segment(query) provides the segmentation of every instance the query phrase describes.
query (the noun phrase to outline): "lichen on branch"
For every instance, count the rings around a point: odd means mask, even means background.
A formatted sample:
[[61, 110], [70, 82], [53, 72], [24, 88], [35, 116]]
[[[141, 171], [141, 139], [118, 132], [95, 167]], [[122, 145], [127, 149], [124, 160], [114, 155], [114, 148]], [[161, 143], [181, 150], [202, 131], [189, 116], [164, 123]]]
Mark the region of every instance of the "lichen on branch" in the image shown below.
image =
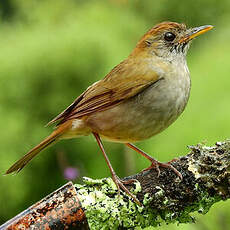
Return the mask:
[[122, 229], [140, 227], [158, 226], [162, 223], [183, 223], [194, 222], [194, 218], [190, 214], [195, 211], [205, 214], [213, 204], [221, 200], [227, 200], [230, 196], [230, 141], [224, 142], [217, 142], [214, 147], [209, 147], [199, 144], [196, 146], [189, 146], [191, 151], [185, 156], [173, 161], [172, 165], [183, 174], [183, 179], [182, 181], [169, 169], [162, 168], [159, 178], [157, 175], [157, 171], [153, 169], [131, 176], [124, 178], [124, 180], [132, 179], [136, 179], [137, 183], [127, 186], [137, 197], [142, 202], [143, 208], [137, 205], [122, 191], [119, 197], [116, 187], [111, 178], [107, 178], [99, 180], [94, 180], [87, 178], [84, 179], [85, 185], [75, 185], [78, 196], [86, 215], [90, 229]]

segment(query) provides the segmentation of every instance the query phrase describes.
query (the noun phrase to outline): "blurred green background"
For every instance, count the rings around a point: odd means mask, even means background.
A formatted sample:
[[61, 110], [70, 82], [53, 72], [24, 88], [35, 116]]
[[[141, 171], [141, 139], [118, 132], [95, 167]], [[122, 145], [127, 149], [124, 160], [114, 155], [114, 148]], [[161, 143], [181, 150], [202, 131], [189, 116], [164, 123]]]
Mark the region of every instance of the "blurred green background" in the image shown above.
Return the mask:
[[[6, 169], [32, 147], [52, 131], [52, 127], [45, 128], [44, 125], [67, 106], [84, 90], [91, 84], [105, 76], [114, 66], [128, 56], [138, 40], [146, 31], [157, 23], [166, 20], [184, 22], [189, 26], [196, 26], [211, 24], [215, 26], [214, 30], [200, 37], [192, 45], [188, 54], [188, 63], [192, 79], [192, 87], [190, 101], [183, 115], [168, 129], [154, 138], [138, 144], [143, 150], [148, 152], [161, 161], [166, 161], [178, 156], [186, 154], [188, 150], [186, 146], [203, 142], [210, 145], [229, 137], [230, 108], [229, 104], [230, 94], [230, 64], [230, 47], [229, 43], [230, 33], [230, 0], [207, 0], [199, 1], [163, 0], [159, 1], [147, 0], [110, 0], [104, 1], [88, 0], [51, 0], [35, 1], [5, 0], [0, 3], [0, 138], [0, 225], [7, 220], [67, 182], [64, 173], [66, 168], [73, 167], [77, 176], [75, 182], [80, 183], [82, 176], [97, 178], [110, 176], [109, 172], [102, 155], [94, 139], [90, 137], [62, 141], [43, 152], [30, 163], [26, 168], [16, 175], [2, 176]], [[205, 216], [194, 214], [197, 218], [197, 224], [172, 225], [159, 227], [159, 229], [208, 230], [230, 229], [230, 201], [217, 203]], [[120, 144], [105, 143], [106, 149], [116, 172], [123, 177], [137, 172], [150, 165], [145, 159]]]

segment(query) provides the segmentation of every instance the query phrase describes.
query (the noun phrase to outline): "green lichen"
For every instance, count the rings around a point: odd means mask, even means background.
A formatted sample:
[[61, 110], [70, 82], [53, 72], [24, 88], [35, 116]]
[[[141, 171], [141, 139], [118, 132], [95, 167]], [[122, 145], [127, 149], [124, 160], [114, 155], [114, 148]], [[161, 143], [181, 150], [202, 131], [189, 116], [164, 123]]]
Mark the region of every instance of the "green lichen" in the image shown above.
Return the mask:
[[[169, 200], [166, 196], [162, 201], [162, 209], [158, 210], [158, 214], [160, 214], [161, 218], [165, 224], [176, 223], [191, 223], [195, 222], [195, 220], [193, 216], [190, 215], [195, 211], [198, 211], [199, 213], [206, 214], [209, 210], [212, 205], [217, 202], [221, 200], [221, 196], [212, 196], [207, 192], [199, 188], [198, 184], [197, 183], [195, 190], [199, 191], [198, 192], [197, 202], [191, 203], [186, 207], [184, 209], [178, 210], [172, 210], [174, 209], [169, 207], [175, 206], [175, 201], [170, 199]], [[164, 193], [161, 194], [164, 195]]]
[[[119, 229], [120, 227], [137, 230], [149, 227], [155, 227], [164, 224], [175, 223], [190, 223], [195, 221], [191, 214], [196, 211], [205, 215], [214, 203], [229, 197], [229, 159], [230, 143], [219, 143], [214, 147], [208, 147], [200, 145], [191, 148], [192, 150], [188, 157], [183, 159], [182, 166], [184, 165], [184, 176], [184, 184], [179, 184], [175, 181], [167, 180], [162, 183], [156, 183], [148, 187], [148, 193], [143, 194], [142, 201], [143, 207], [138, 206], [127, 194], [122, 191], [119, 197], [117, 187], [111, 178], [107, 178], [99, 180], [95, 180], [88, 178], [84, 178], [84, 185], [76, 185], [78, 196], [85, 212], [90, 229], [95, 230]], [[130, 191], [135, 195], [142, 191], [140, 183], [136, 182]]]
[[203, 191], [200, 193], [200, 197], [201, 199], [199, 200], [198, 207], [197, 211], [200, 213], [205, 214], [207, 213], [213, 204], [221, 200], [221, 197], [217, 195], [214, 196], [210, 196], [209, 193]]
[[[195, 202], [184, 208], [184, 210], [176, 211], [169, 208], [170, 206], [175, 205], [174, 200], [171, 200], [166, 197], [164, 189], [158, 186], [156, 187], [157, 191], [152, 198], [148, 193], [144, 195], [143, 203], [145, 207], [141, 207], [132, 202], [128, 196], [121, 191], [122, 195], [119, 197], [116, 186], [111, 178], [106, 178], [99, 180], [95, 180], [85, 177], [84, 179], [85, 185], [75, 185], [77, 190], [78, 196], [86, 215], [90, 229], [97, 230], [117, 229], [122, 226], [122, 227], [136, 229], [140, 229], [151, 226], [155, 227], [160, 225], [163, 223], [169, 224], [170, 223], [189, 223], [194, 222], [194, 218], [190, 214], [195, 211], [205, 214], [215, 202], [219, 201], [221, 198], [217, 196], [213, 197], [209, 195], [209, 193], [202, 190], [197, 183], [195, 186], [195, 190], [199, 193], [199, 201]], [[162, 206], [166, 209], [157, 210], [150, 207], [151, 201], [153, 200], [162, 199]], [[132, 189], [133, 194], [136, 194], [141, 191], [141, 185], [136, 181], [134, 190]]]
[[221, 200], [221, 197], [216, 195], [215, 196], [211, 196], [208, 192], [203, 189], [200, 188], [198, 184], [196, 184], [195, 189], [196, 190], [198, 191], [199, 195], [197, 200], [199, 201], [195, 202], [184, 209], [183, 212], [181, 212], [178, 218], [179, 223], [188, 223], [195, 222], [195, 219], [190, 214], [195, 211], [197, 211], [202, 214], [206, 214], [209, 210], [213, 204]]
[[153, 198], [151, 197], [149, 193], [147, 193], [144, 195], [143, 204], [145, 206], [146, 206], [151, 202]]
[[[86, 215], [90, 229], [96, 230], [100, 229], [102, 230], [111, 229], [118, 229], [120, 226], [128, 228], [152, 226], [158, 226], [162, 221], [161, 217], [155, 212], [147, 208], [147, 209], [139, 206], [132, 202], [128, 196], [121, 191], [122, 195], [119, 197], [116, 186], [111, 178], [107, 178], [99, 180], [95, 180], [88, 178], [84, 178], [85, 185], [75, 185], [78, 195], [80, 201], [82, 206], [85, 210]], [[132, 191], [133, 195], [142, 190], [139, 182], [136, 182], [135, 187]], [[146, 193], [144, 201], [145, 205], [149, 204], [151, 200]]]
[[155, 194], [154, 193], [155, 198], [159, 198], [164, 197], [165, 193], [165, 192], [160, 186], [156, 186], [155, 189], [158, 190]]

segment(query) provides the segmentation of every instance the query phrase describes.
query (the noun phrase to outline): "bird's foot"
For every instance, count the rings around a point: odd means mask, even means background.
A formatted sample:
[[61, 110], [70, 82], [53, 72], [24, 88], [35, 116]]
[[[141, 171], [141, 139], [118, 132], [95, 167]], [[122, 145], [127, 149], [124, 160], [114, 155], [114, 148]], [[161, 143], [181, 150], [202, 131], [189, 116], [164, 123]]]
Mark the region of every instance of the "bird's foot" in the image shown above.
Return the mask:
[[173, 166], [172, 167], [171, 163], [176, 161], [176, 159], [174, 159], [168, 162], [164, 163], [158, 161], [153, 158], [152, 157], [151, 162], [152, 162], [150, 166], [147, 168], [141, 171], [146, 171], [152, 169], [152, 168], [156, 169], [156, 170], [158, 173], [158, 178], [160, 175], [160, 167], [164, 168], [168, 168], [174, 171], [174, 172], [180, 179], [181, 181], [183, 178], [183, 177], [181, 173]]
[[140, 206], [143, 206], [141, 202], [125, 187], [125, 184], [131, 184], [137, 182], [137, 180], [136, 179], [122, 180], [115, 174], [116, 175], [112, 175], [112, 178], [117, 187], [118, 191], [118, 196], [120, 196], [120, 191], [121, 189], [129, 196], [134, 200], [134, 202]]
[[172, 169], [177, 176], [182, 180], [183, 178], [181, 174], [175, 167], [171, 165], [171, 163], [176, 161], [176, 159], [173, 159], [173, 160], [166, 163], [162, 163], [156, 160], [146, 153], [134, 145], [130, 143], [126, 143], [127, 146], [143, 156], [151, 162], [151, 166], [141, 171], [146, 171], [153, 168], [157, 170], [158, 174], [158, 178], [160, 174], [160, 167]]

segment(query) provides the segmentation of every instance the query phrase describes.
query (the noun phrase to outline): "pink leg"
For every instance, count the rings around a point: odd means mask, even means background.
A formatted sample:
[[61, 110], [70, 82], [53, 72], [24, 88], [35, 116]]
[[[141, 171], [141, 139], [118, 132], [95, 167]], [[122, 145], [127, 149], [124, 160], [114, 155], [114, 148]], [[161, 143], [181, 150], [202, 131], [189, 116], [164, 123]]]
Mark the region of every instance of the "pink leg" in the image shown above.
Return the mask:
[[156, 160], [146, 153], [140, 149], [138, 148], [134, 145], [130, 143], [126, 143], [126, 145], [130, 148], [134, 150], [149, 160], [151, 163], [150, 167], [147, 168], [142, 171], [144, 171], [154, 168], [157, 170], [158, 174], [158, 176], [160, 175], [160, 171], [159, 167], [168, 168], [172, 169], [178, 177], [182, 180], [183, 178], [181, 174], [176, 168], [171, 165], [171, 162], [175, 161], [175, 159], [171, 161], [166, 163], [162, 163]]
[[110, 170], [112, 177], [112, 178], [118, 189], [119, 195], [120, 193], [120, 189], [121, 189], [127, 193], [138, 205], [142, 206], [142, 205], [138, 199], [124, 186], [124, 184], [128, 184], [136, 182], [135, 178], [127, 181], [122, 181], [116, 174], [112, 166], [106, 153], [102, 142], [100, 138], [99, 134], [95, 133], [93, 133], [100, 148], [102, 152], [108, 166]]

